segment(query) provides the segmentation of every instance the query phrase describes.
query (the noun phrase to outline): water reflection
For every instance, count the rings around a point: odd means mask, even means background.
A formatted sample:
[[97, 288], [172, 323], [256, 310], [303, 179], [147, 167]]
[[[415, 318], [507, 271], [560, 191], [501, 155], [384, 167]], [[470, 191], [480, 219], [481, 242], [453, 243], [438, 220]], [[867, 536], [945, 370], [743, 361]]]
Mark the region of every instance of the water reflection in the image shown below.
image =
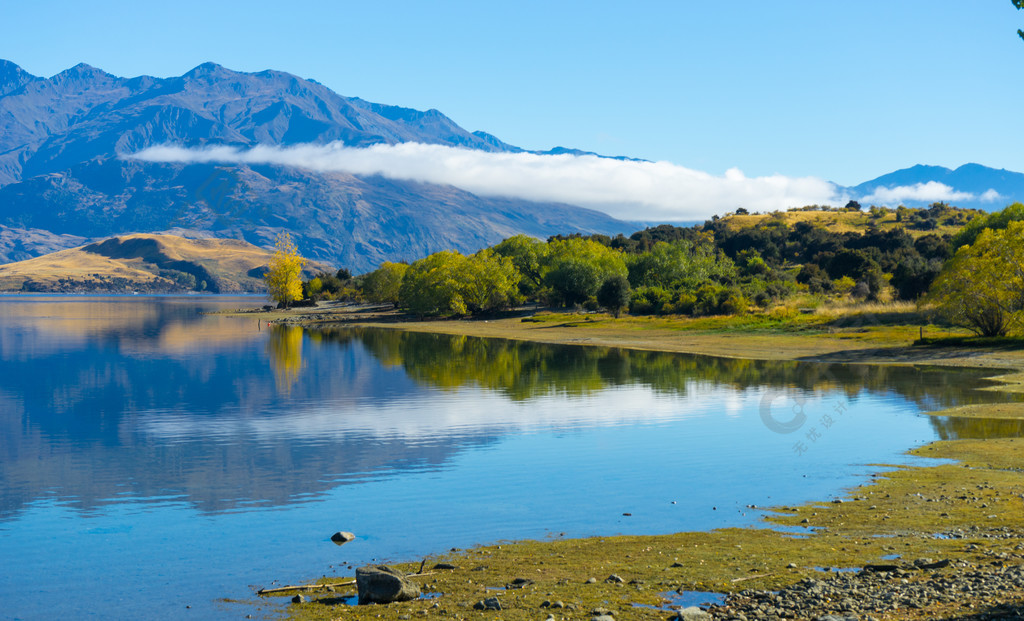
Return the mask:
[[269, 330], [267, 349], [271, 365], [273, 369], [277, 388], [280, 393], [290, 394], [303, 366], [302, 355], [303, 329], [297, 326], [273, 325]]
[[584, 395], [618, 386], [642, 384], [656, 391], [674, 395], [685, 395], [689, 386], [713, 384], [744, 390], [758, 387], [818, 393], [839, 391], [850, 400], [867, 393], [897, 395], [913, 402], [923, 410], [938, 410], [961, 404], [986, 403], [1024, 400], [1024, 396], [978, 390], [996, 384], [985, 379], [994, 371], [978, 369], [953, 369], [935, 366], [906, 366], [815, 364], [790, 361], [763, 361], [599, 347], [557, 346], [519, 341], [344, 327], [318, 331], [321, 340], [345, 346], [356, 341], [385, 365], [402, 367], [409, 376], [424, 385], [448, 389], [475, 386], [498, 392], [516, 401], [552, 394]]
[[931, 416], [932, 424], [939, 438], [943, 440], [970, 439], [986, 439], [1024, 437], [1024, 420], [992, 418], [957, 417]]
[[[0, 519], [10, 519], [41, 498], [57, 498], [84, 512], [128, 499], [178, 497], [201, 511], [213, 513], [254, 506], [283, 506], [317, 497], [343, 484], [446, 467], [469, 449], [494, 445], [527, 431], [585, 429], [701, 419], [701, 434], [725, 418], [743, 419], [771, 391], [795, 391], [807, 396], [809, 408], [830, 409], [837, 400], [871, 399], [913, 403], [921, 410], [1021, 398], [982, 390], [984, 371], [749, 361], [592, 347], [554, 346], [521, 342], [350, 328], [310, 332], [286, 325], [260, 330], [255, 320], [199, 315], [198, 307], [238, 307], [239, 300], [123, 299], [55, 300], [22, 298], [0, 300]], [[1017, 423], [939, 418], [931, 423], [942, 438], [1021, 435]], [[750, 451], [750, 444], [780, 443], [755, 418], [730, 437], [728, 451]]]

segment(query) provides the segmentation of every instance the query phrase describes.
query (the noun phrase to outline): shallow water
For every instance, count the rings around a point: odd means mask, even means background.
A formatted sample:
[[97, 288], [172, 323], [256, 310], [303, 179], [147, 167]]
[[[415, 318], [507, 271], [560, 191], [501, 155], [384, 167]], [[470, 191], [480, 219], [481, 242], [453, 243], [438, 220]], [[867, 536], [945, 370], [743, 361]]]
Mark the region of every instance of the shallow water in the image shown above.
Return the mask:
[[[763, 362], [352, 329], [312, 332], [240, 318], [200, 315], [198, 310], [260, 306], [260, 298], [38, 297], [0, 297], [0, 559], [0, 600], [0, 618], [233, 618], [253, 611], [217, 598], [246, 598], [258, 587], [331, 575], [374, 560], [406, 560], [495, 540], [626, 533], [646, 534], [753, 524], [761, 512], [747, 508], [828, 498], [865, 479], [871, 463], [906, 463], [905, 449], [942, 437], [1021, 435], [1020, 425], [922, 416], [920, 412], [958, 404], [1015, 398], [978, 388], [987, 385], [978, 371]], [[328, 540], [335, 530], [354, 531], [358, 539], [340, 548]]]

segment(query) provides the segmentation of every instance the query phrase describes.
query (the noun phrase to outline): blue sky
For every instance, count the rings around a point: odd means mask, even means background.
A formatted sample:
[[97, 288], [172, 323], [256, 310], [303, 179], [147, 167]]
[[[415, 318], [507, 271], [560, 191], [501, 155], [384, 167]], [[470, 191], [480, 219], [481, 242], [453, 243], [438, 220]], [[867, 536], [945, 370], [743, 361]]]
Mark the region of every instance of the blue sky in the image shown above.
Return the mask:
[[814, 176], [848, 186], [918, 162], [954, 167], [969, 161], [1024, 172], [1024, 154], [1020, 148], [1024, 45], [1015, 32], [1024, 20], [1008, 1], [716, 2], [343, 2], [70, 2], [5, 2], [0, 9], [0, 55], [36, 75], [49, 76], [83, 61], [117, 75], [176, 76], [207, 60], [241, 71], [279, 69], [322, 82], [343, 95], [420, 109], [437, 108], [469, 130], [485, 130], [512, 144], [533, 150], [562, 146], [673, 163], [719, 176], [735, 166], [748, 175]]

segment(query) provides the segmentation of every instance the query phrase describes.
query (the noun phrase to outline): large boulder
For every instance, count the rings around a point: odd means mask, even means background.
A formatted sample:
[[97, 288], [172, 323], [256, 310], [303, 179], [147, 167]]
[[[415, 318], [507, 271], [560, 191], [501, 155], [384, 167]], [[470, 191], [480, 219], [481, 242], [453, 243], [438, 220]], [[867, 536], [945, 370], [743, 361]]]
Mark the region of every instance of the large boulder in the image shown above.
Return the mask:
[[380, 565], [360, 567], [356, 571], [356, 581], [359, 604], [369, 604], [374, 603], [381, 604], [416, 599], [421, 593], [419, 586], [410, 580], [405, 573], [387, 566]]

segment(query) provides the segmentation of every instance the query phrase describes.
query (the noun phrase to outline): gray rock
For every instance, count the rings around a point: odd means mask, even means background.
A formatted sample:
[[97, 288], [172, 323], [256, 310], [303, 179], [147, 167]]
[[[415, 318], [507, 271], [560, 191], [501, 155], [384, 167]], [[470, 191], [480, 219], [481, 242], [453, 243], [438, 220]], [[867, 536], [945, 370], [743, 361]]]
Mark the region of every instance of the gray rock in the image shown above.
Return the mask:
[[590, 578], [589, 578], [584, 582], [587, 584], [593, 584], [597, 583], [597, 579], [592, 577]]
[[342, 545], [355, 539], [356, 538], [354, 534], [350, 532], [344, 531], [340, 531], [335, 533], [331, 536], [331, 541], [338, 545]]
[[408, 579], [405, 573], [386, 566], [381, 565], [361, 567], [356, 570], [356, 581], [359, 604], [379, 603], [383, 604], [400, 601], [407, 601], [417, 598], [420, 594], [420, 587]]
[[712, 616], [707, 612], [696, 606], [692, 606], [679, 610], [676, 618], [680, 621], [704, 621], [712, 619]]
[[303, 603], [307, 601], [307, 600], [304, 595], [299, 594], [292, 597], [291, 600], [292, 603]]
[[474, 609], [481, 610], [502, 610], [501, 604], [497, 597], [492, 597], [478, 602], [474, 605]]
[[605, 582], [610, 583], [622, 583], [626, 581], [623, 578], [616, 574], [612, 574], [607, 578], [606, 578]]
[[533, 580], [522, 578], [517, 578], [512, 581], [506, 585], [506, 589], [521, 589], [527, 586], [534, 584]]
[[433, 566], [432, 570], [433, 569], [438, 570], [453, 570], [457, 569], [457, 566], [449, 563], [438, 563]]

